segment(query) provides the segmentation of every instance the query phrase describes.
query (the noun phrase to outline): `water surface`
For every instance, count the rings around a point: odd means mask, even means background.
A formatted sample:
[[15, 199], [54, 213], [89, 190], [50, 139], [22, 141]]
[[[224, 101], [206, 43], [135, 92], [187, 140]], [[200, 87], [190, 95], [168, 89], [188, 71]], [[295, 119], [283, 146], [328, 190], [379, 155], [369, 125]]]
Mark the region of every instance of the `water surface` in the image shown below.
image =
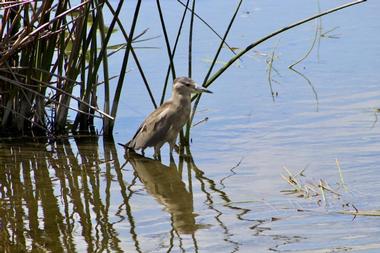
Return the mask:
[[[316, 24], [310, 23], [274, 39], [251, 52], [212, 85], [215, 94], [203, 97], [195, 122], [208, 117], [208, 121], [193, 128], [191, 154], [180, 158], [176, 154], [174, 163], [169, 160], [167, 146], [162, 151], [163, 163], [150, 159], [152, 151], [147, 152], [147, 159], [138, 155], [126, 156], [122, 147], [115, 143], [128, 141], [141, 121], [153, 108], [134, 66], [128, 74], [113, 141], [95, 137], [59, 139], [49, 143], [43, 140], [1, 140], [0, 148], [0, 252], [317, 252], [380, 252], [380, 218], [375, 216], [356, 216], [338, 213], [343, 210], [354, 210], [352, 205], [360, 211], [380, 210], [379, 166], [380, 162], [380, 112], [380, 40], [379, 5], [373, 0], [365, 4], [322, 18], [322, 31], [334, 30], [321, 39], [308, 58], [296, 67], [304, 77], [288, 69], [289, 65], [304, 55], [313, 42]], [[289, 0], [285, 1], [246, 1], [243, 5], [228, 41], [231, 46], [241, 48], [273, 30], [318, 12], [317, 2]], [[304, 181], [314, 185], [322, 179], [342, 195], [338, 198], [332, 195], [301, 198], [282, 192], [292, 187], [280, 176], [285, 173], [284, 166], [294, 173], [306, 168]], [[194, 62], [193, 79], [201, 81], [206, 71], [218, 40], [198, 20], [195, 25]], [[152, 83], [155, 97], [159, 98], [165, 72], [160, 59], [166, 59], [162, 40], [152, 40], [143, 45], [162, 47], [158, 50], [142, 49], [137, 51]], [[236, 1], [196, 1], [199, 12], [218, 32], [223, 33]], [[149, 35], [157, 35], [160, 28], [154, 11], [155, 1], [144, 1], [139, 30], [150, 28]], [[163, 1], [169, 23], [176, 24], [181, 12], [175, 1]], [[185, 43], [176, 58], [177, 75], [187, 75]], [[273, 100], [268, 83], [267, 60], [275, 49], [275, 55], [272, 88], [277, 95]], [[342, 1], [320, 1], [322, 10], [339, 5]], [[340, 161], [345, 185], [344, 189], [335, 160]], [[228, 60], [232, 54], [224, 48], [221, 61]], [[170, 26], [169, 34], [174, 36], [177, 26]], [[114, 57], [112, 64], [120, 64], [121, 58]]]

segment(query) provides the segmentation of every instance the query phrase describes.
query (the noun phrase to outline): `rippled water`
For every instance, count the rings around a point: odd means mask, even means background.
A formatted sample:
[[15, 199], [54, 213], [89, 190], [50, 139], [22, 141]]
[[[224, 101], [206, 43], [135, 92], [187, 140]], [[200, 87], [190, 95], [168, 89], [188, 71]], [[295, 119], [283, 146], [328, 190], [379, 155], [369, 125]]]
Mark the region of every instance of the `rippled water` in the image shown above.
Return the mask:
[[[132, 65], [113, 141], [100, 138], [61, 139], [52, 143], [28, 140], [2, 140], [0, 146], [0, 252], [277, 252], [380, 252], [380, 216], [349, 215], [341, 211], [380, 211], [380, 160], [380, 50], [379, 21], [380, 5], [373, 0], [364, 4], [321, 19], [324, 32], [334, 29], [323, 38], [307, 59], [296, 67], [304, 77], [288, 69], [289, 65], [304, 55], [311, 45], [315, 34], [315, 23], [302, 26], [258, 48], [217, 80], [211, 88], [215, 94], [203, 97], [195, 122], [207, 117], [208, 121], [193, 128], [192, 135], [191, 156], [175, 157], [174, 163], [170, 162], [164, 147], [162, 163], [136, 155], [126, 156], [122, 147], [115, 143], [128, 141], [141, 121], [152, 108], [146, 93]], [[242, 7], [229, 40], [232, 47], [243, 47], [268, 32], [317, 12], [317, 2], [291, 1], [246, 1]], [[216, 38], [200, 23], [196, 23], [194, 55], [194, 79], [201, 81], [215, 49]], [[235, 6], [236, 1], [197, 1], [198, 12], [216, 29], [222, 32], [228, 22], [225, 18]], [[159, 84], [153, 88], [158, 99], [164, 74], [157, 67], [159, 58], [165, 59], [165, 50], [145, 50], [138, 51], [151, 80]], [[280, 175], [287, 175], [284, 166], [295, 174], [306, 167], [302, 183], [317, 187], [312, 197], [304, 198], [283, 191], [293, 189]], [[159, 27], [153, 20], [154, 1], [145, 1], [142, 19], [148, 21], [138, 29], [151, 28], [150, 35], [157, 35]], [[273, 72], [273, 90], [278, 93], [273, 102], [269, 87], [266, 60], [275, 48], [276, 57], [273, 65], [279, 73]], [[168, 11], [168, 23], [178, 18], [177, 3], [163, 2]], [[178, 75], [186, 74], [186, 54], [177, 55]], [[339, 5], [342, 1], [320, 1], [322, 10]], [[319, 190], [321, 181], [329, 184], [333, 192]], [[150, 41], [143, 45], [163, 46], [160, 41]], [[221, 60], [227, 60], [232, 55], [225, 49]], [[340, 162], [343, 178], [339, 174], [336, 159]]]

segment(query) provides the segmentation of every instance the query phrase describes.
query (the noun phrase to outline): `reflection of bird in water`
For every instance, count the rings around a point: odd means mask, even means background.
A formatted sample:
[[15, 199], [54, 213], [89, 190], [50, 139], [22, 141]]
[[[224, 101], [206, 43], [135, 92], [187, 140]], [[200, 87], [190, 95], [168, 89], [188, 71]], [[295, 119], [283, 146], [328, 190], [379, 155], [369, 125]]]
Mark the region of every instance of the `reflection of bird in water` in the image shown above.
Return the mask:
[[146, 147], [154, 147], [154, 157], [158, 158], [159, 156], [160, 148], [167, 142], [170, 144], [170, 154], [171, 156], [179, 132], [187, 122], [189, 118], [191, 110], [191, 93], [195, 92], [199, 93], [203, 92], [212, 93], [203, 87], [199, 87], [192, 79], [185, 77], [179, 77], [174, 80], [172, 95], [170, 99], [154, 111], [146, 118], [137, 131], [132, 140], [127, 143], [125, 147], [137, 150], [142, 149], [142, 155]]
[[127, 159], [133, 167], [139, 178], [144, 185], [148, 193], [152, 195], [159, 203], [165, 206], [166, 211], [168, 211], [172, 217], [172, 224], [174, 229], [180, 233], [187, 234], [192, 234], [200, 226], [195, 223], [195, 215], [193, 212], [193, 201], [192, 196], [186, 189], [185, 185], [182, 181], [180, 176], [176, 168], [174, 161], [171, 162], [170, 167], [163, 165], [160, 161], [147, 158], [133, 152], [126, 152]]

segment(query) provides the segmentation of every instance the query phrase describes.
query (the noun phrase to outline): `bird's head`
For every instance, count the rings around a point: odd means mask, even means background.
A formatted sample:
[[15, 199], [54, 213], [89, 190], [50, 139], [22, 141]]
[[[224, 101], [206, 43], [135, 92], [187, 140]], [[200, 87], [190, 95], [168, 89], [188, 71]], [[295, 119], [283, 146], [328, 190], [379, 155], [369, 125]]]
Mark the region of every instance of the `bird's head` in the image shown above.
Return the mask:
[[212, 92], [201, 86], [200, 86], [194, 81], [190, 78], [186, 77], [179, 77], [174, 80], [174, 82], [173, 87], [174, 91], [184, 95], [189, 95], [192, 93], [202, 93], [200, 92], [212, 93]]

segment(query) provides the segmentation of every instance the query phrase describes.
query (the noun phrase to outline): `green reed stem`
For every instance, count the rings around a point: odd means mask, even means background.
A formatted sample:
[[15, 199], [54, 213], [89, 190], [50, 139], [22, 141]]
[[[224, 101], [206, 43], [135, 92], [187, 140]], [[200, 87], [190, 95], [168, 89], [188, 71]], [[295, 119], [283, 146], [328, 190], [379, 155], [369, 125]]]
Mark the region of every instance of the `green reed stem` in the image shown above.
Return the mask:
[[[130, 48], [134, 60], [141, 76], [143, 80], [145, 86], [148, 92], [150, 98], [155, 109], [156, 107], [157, 109], [157, 104], [154, 98], [153, 94], [151, 90], [147, 79], [143, 69], [138, 58], [136, 53], [133, 47]], [[111, 12], [114, 16], [116, 21], [117, 22], [122, 33], [127, 42], [128, 40], [129, 42], [129, 37], [123, 26], [123, 25], [117, 15], [114, 14], [115, 12], [110, 4], [107, 1], [107, 6], [108, 6]], [[132, 39], [132, 42], [134, 42], [137, 37], [142, 36], [142, 35], [144, 32], [140, 35], [139, 35]]]
[[[130, 31], [129, 36], [130, 34], [130, 38], [127, 42], [127, 47], [124, 56], [119, 78], [114, 96], [114, 100], [112, 106], [111, 112], [111, 116], [116, 117], [117, 112], [120, 98], [123, 85], [126, 71], [130, 53], [132, 46], [132, 40], [137, 22], [141, 4], [142, 0], [138, 0], [136, 6]], [[112, 121], [111, 123], [110, 121], [109, 129], [104, 129], [104, 134], [107, 135], [112, 135], [112, 133], [114, 125], [114, 121]]]
[[158, 12], [159, 12], [160, 20], [165, 41], [167, 51], [169, 60], [170, 62], [171, 71], [173, 80], [174, 80], [176, 76], [174, 64], [173, 57], [171, 50], [170, 44], [168, 36], [164, 19], [162, 11], [159, 0], [156, 0]]
[[[221, 42], [220, 43], [211, 65], [205, 77], [203, 82], [203, 86], [205, 85], [208, 79], [211, 74], [214, 67], [225, 42], [234, 22], [243, 0], [240, 0], [231, 19], [224, 35]], [[197, 98], [193, 107], [189, 122], [187, 123], [186, 130], [186, 139], [188, 143], [190, 139], [190, 130], [194, 117], [195, 113], [201, 97], [201, 93], [197, 97]]]
[[194, 20], [195, 12], [195, 8], [196, 0], [193, 0], [192, 5], [191, 12], [191, 16], [189, 34], [189, 39], [188, 56], [188, 77], [192, 78], [192, 50], [193, 34]]
[[[188, 6], [190, 2], [190, 0], [187, 0], [186, 7], [184, 10], [180, 23], [177, 33], [176, 39], [174, 45], [172, 53], [172, 58], [174, 58], [176, 50], [179, 40], [182, 29], [186, 15]], [[161, 96], [160, 105], [163, 104], [165, 98], [168, 82], [169, 77], [171, 68], [170, 64], [167, 69], [167, 71], [164, 84], [163, 91]]]
[[[222, 36], [209, 24], [200, 16], [195, 12], [193, 12], [195, 17], [196, 17], [212, 31], [218, 38], [222, 40]], [[236, 54], [233, 48], [225, 41], [224, 43], [227, 48], [235, 55], [237, 55]], [[188, 6], [188, 4], [185, 5], [182, 1], [178, 0], [177, 0], [181, 5], [185, 7], [185, 11], [186, 9], [188, 10], [192, 12], [192, 11]]]

